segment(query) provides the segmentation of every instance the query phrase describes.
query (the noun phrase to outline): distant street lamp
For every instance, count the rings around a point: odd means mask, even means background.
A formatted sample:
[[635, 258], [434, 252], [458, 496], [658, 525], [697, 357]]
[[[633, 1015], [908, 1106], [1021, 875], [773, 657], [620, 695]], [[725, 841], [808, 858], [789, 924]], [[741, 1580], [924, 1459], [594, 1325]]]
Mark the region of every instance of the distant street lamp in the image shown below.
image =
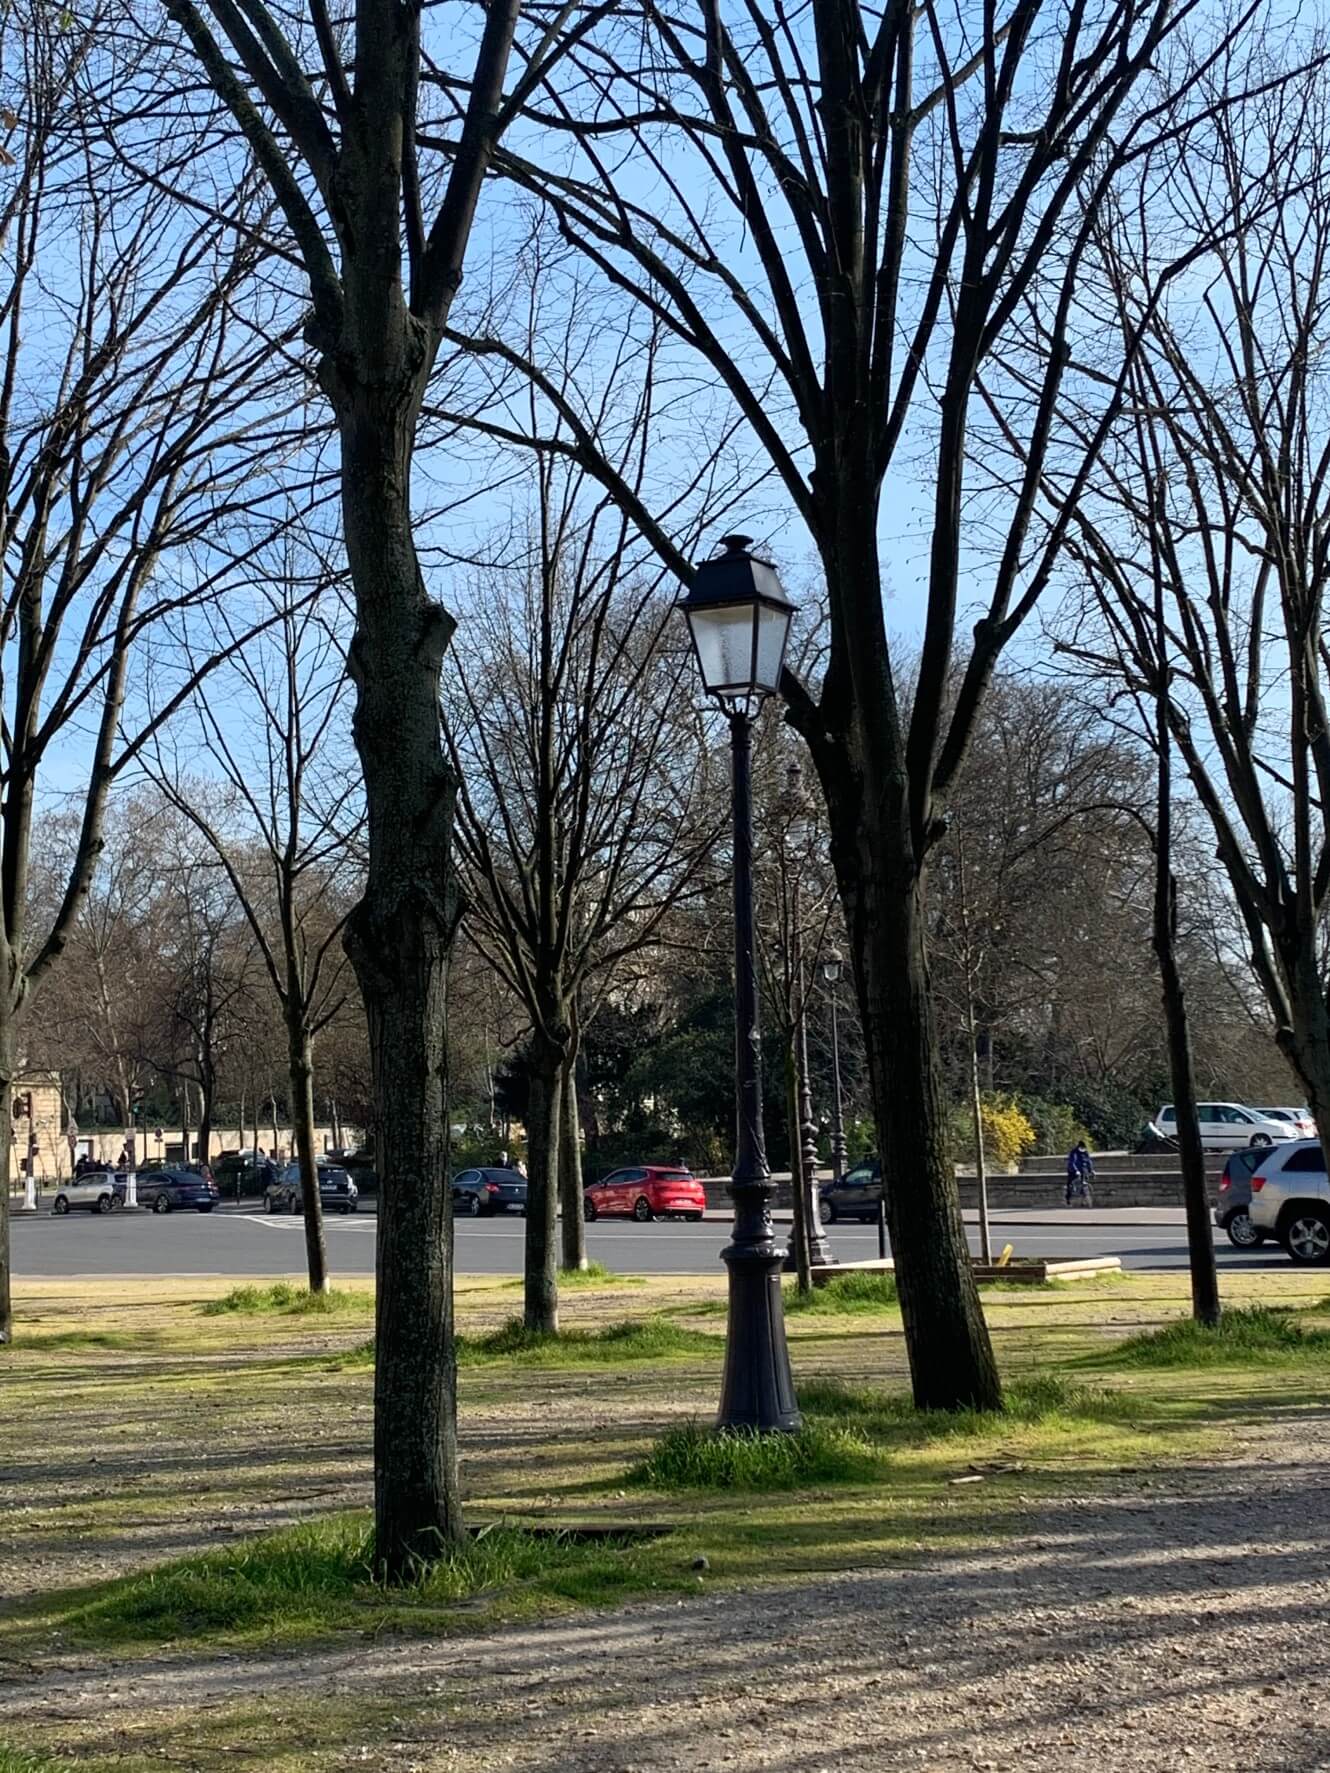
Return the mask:
[[830, 989], [832, 1027], [833, 1107], [831, 1137], [831, 1157], [834, 1182], [839, 1183], [845, 1171], [846, 1147], [843, 1121], [838, 1029], [838, 987], [843, 971], [842, 957], [837, 949], [830, 949], [823, 964], [823, 976]]
[[751, 728], [764, 699], [778, 689], [793, 610], [773, 568], [751, 554], [751, 538], [735, 535], [723, 538], [725, 553], [697, 567], [692, 587], [680, 605], [688, 624], [704, 689], [719, 702], [729, 722], [731, 739], [734, 858], [737, 1143], [731, 1190], [735, 1208], [732, 1241], [721, 1254], [729, 1271], [729, 1308], [725, 1364], [717, 1427], [789, 1432], [800, 1425], [784, 1329], [780, 1275], [786, 1251], [776, 1244], [771, 1213], [773, 1189], [765, 1152], [762, 1107], [761, 1045], [752, 876]]

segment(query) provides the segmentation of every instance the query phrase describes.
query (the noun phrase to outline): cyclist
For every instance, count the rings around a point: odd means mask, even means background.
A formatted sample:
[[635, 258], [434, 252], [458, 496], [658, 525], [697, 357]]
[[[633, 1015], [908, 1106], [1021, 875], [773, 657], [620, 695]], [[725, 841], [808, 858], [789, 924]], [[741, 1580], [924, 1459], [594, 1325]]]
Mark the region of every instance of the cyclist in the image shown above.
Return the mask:
[[1093, 1162], [1085, 1141], [1080, 1139], [1068, 1154], [1066, 1168], [1065, 1202], [1069, 1207], [1075, 1200], [1083, 1200], [1087, 1207], [1091, 1204], [1090, 1184], [1094, 1176]]

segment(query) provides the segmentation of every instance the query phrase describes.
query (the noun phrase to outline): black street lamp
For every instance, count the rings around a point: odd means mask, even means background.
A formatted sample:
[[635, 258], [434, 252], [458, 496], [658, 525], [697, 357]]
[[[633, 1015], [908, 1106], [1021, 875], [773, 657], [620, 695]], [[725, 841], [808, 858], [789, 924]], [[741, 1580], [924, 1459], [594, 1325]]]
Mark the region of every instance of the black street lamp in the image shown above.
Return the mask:
[[691, 589], [680, 605], [687, 620], [705, 691], [718, 700], [731, 726], [734, 856], [737, 1143], [731, 1190], [734, 1203], [733, 1238], [722, 1254], [729, 1273], [729, 1308], [725, 1365], [717, 1427], [789, 1432], [800, 1425], [784, 1328], [780, 1276], [786, 1252], [776, 1243], [771, 1213], [773, 1189], [765, 1152], [762, 1110], [761, 1042], [752, 881], [751, 727], [764, 699], [778, 689], [793, 610], [773, 568], [750, 553], [751, 538], [735, 535], [724, 538], [725, 553], [698, 566]]
[[832, 1024], [833, 1094], [833, 1112], [831, 1136], [831, 1156], [834, 1182], [839, 1183], [845, 1171], [846, 1149], [843, 1120], [838, 1031], [838, 985], [842, 975], [843, 964], [841, 954], [834, 948], [828, 952], [822, 968], [824, 979], [830, 988]]

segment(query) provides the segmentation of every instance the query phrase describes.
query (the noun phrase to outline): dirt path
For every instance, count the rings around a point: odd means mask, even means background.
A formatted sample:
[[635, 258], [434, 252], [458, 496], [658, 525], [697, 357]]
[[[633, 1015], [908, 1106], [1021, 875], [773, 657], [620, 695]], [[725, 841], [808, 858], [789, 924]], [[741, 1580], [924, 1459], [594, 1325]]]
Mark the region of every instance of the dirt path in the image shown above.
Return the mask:
[[[280, 1693], [296, 1707], [309, 1698], [401, 1702], [401, 1720], [345, 1739], [309, 1766], [403, 1773], [655, 1773], [716, 1768], [728, 1773], [876, 1773], [898, 1769], [1143, 1773], [1184, 1768], [1304, 1773], [1330, 1765], [1330, 1423], [1318, 1409], [1241, 1432], [1222, 1471], [1155, 1475], [1127, 1497], [1040, 1509], [1020, 1535], [973, 1554], [738, 1593], [700, 1590], [697, 1599], [645, 1605], [467, 1641], [364, 1644], [297, 1658], [165, 1658], [121, 1670], [69, 1669], [11, 1685], [0, 1706], [0, 1724], [97, 1717], [112, 1741], [118, 1716], [175, 1716]], [[234, 1764], [262, 1765], [261, 1745], [238, 1735]], [[191, 1765], [178, 1750], [162, 1764]]]

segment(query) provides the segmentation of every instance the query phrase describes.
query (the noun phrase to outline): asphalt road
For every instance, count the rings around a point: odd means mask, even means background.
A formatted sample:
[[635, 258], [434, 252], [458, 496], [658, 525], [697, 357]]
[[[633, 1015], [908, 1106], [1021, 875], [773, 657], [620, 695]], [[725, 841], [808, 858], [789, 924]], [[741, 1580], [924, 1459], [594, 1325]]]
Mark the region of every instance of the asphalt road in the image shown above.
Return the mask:
[[[302, 1220], [227, 1207], [204, 1216], [196, 1213], [96, 1215], [77, 1211], [65, 1217], [16, 1215], [13, 1224], [13, 1267], [18, 1276], [51, 1277], [181, 1274], [267, 1276], [298, 1274], [303, 1268]], [[1018, 1254], [1051, 1256], [1118, 1255], [1127, 1269], [1178, 1270], [1187, 1266], [1182, 1212], [1142, 1213], [1101, 1211], [1079, 1224], [1074, 1215], [1016, 1210], [993, 1225], [995, 1248], [1012, 1241]], [[729, 1227], [719, 1216], [698, 1224], [659, 1222], [646, 1225], [600, 1222], [587, 1227], [589, 1254], [616, 1272], [715, 1273]], [[457, 1229], [458, 1273], [516, 1275], [521, 1273], [524, 1223], [515, 1218], [459, 1222]], [[334, 1272], [349, 1276], [373, 1274], [375, 1223], [372, 1211], [327, 1220], [329, 1255]], [[829, 1230], [833, 1251], [843, 1261], [877, 1255], [876, 1228], [839, 1225]], [[1252, 1253], [1235, 1251], [1221, 1234], [1215, 1234], [1219, 1260], [1224, 1267], [1288, 1269], [1288, 1258], [1274, 1245]], [[972, 1247], [977, 1248], [977, 1233], [970, 1225]]]

